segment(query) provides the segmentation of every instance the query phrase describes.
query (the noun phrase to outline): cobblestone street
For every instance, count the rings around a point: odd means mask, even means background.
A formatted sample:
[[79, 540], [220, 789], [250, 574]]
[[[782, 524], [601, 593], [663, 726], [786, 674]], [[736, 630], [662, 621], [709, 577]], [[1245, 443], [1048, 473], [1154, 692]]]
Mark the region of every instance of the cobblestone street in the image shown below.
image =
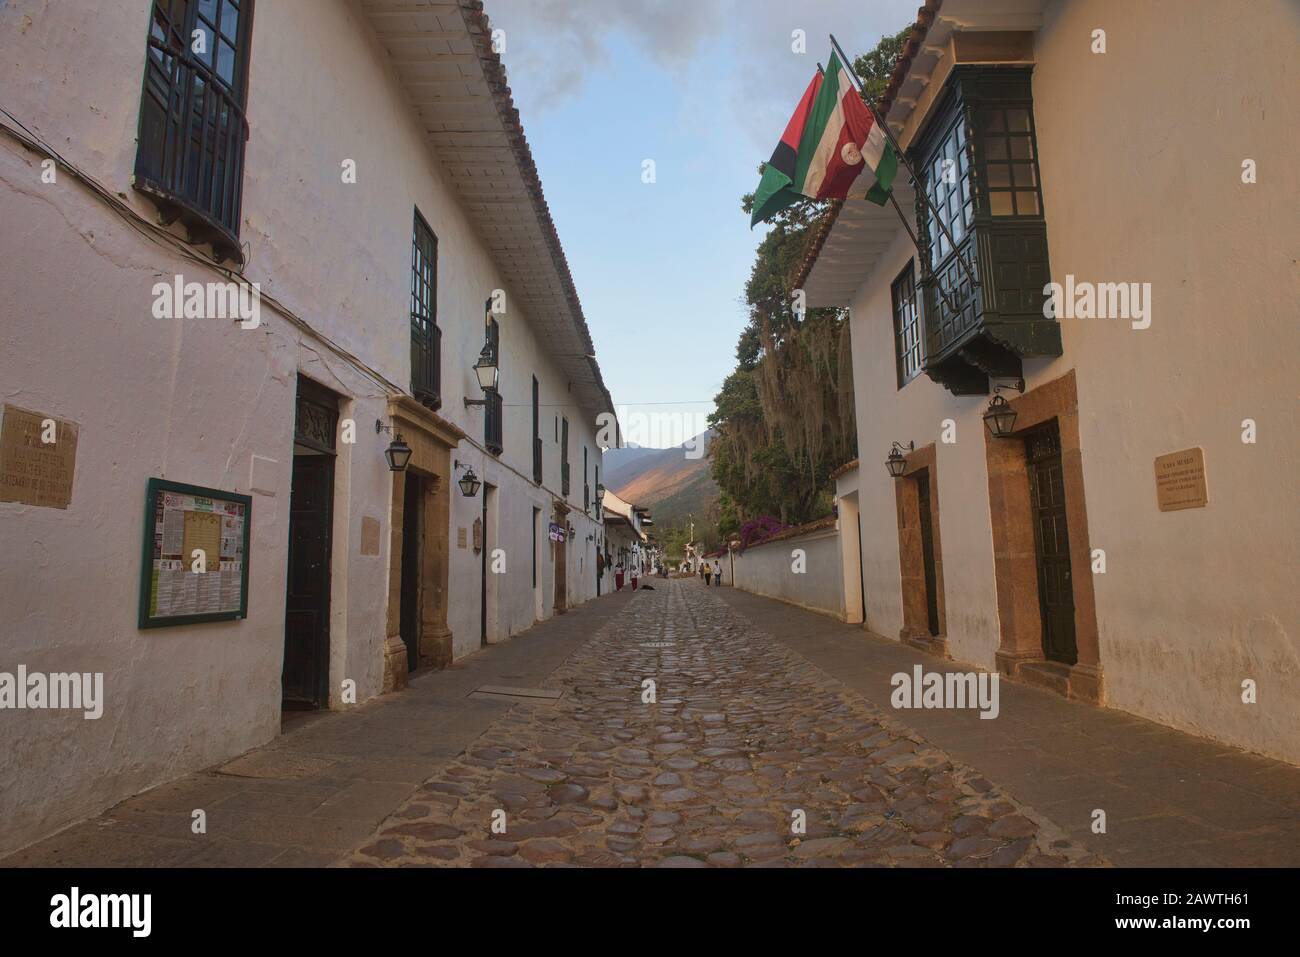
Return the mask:
[[[628, 866], [1054, 866], [1106, 864], [1045, 818], [1013, 799], [977, 770], [961, 765], [807, 660], [757, 631], [712, 590], [688, 581], [656, 581], [654, 591], [637, 594], [544, 684], [563, 693], [559, 700], [524, 699], [408, 799], [350, 859], [352, 866], [444, 865], [494, 867], [545, 865]], [[643, 703], [644, 680], [655, 681], [655, 703]]]
[[[1300, 768], [1010, 681], [1002, 683], [999, 718], [982, 721], [974, 710], [894, 711], [888, 701], [891, 675], [919, 665], [930, 672], [967, 668], [811, 612], [731, 588], [706, 588], [696, 580], [654, 580], [654, 589], [605, 596], [437, 671], [417, 674], [407, 689], [349, 710], [324, 712], [292, 724], [270, 743], [229, 761], [144, 792], [1, 860], [0, 866], [140, 867], [551, 866], [1295, 866], [1300, 863]], [[1105, 834], [1091, 828], [1096, 808], [1108, 815]], [[642, 703], [646, 679], [655, 681], [656, 703]], [[192, 830], [194, 809], [205, 810], [206, 831]]]

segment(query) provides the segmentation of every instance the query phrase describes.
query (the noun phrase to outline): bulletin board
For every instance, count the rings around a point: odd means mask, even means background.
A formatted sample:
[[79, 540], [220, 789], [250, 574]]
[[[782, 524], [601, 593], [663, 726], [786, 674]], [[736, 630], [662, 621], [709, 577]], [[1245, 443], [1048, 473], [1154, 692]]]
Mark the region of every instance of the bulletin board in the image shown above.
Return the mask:
[[252, 497], [236, 493], [150, 478], [146, 492], [143, 552], [138, 625], [141, 629], [246, 618]]

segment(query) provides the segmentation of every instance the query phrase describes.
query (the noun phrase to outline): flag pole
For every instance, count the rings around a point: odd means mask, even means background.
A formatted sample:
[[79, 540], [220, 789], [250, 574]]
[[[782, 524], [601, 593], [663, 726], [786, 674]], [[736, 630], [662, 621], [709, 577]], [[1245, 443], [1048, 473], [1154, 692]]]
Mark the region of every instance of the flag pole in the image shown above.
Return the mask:
[[[897, 201], [894, 191], [890, 189], [888, 197], [918, 254], [922, 253], [914, 230], [908, 218], [904, 213]], [[943, 288], [942, 284], [936, 283], [936, 291], [950, 310], [955, 313], [960, 311], [957, 304], [950, 298], [948, 292]], [[861, 82], [850, 65], [846, 70], [855, 82], [860, 93], [864, 92]], [[895, 145], [896, 153], [906, 162], [901, 150]], [[872, 107], [873, 116], [877, 117], [876, 122], [883, 122]], [[838, 45], [832, 35], [832, 42], [838, 50]], [[819, 72], [823, 72], [820, 62], [818, 68]], [[840, 57], [844, 56], [841, 50]]]
[[[936, 222], [951, 245], [969, 281], [977, 288], [980, 284], [962, 254], [957, 251], [957, 244], [943, 218], [930, 202], [920, 180], [902, 148], [890, 130], [887, 122], [876, 109], [874, 103], [867, 100], [864, 88], [852, 65], [832, 33], [829, 38], [846, 71], [854, 82], [868, 107], [917, 187], [916, 194], [932, 214]], [[916, 245], [916, 239], [909, 226], [908, 231]], [[945, 295], [945, 300], [952, 309], [952, 304]], [[891, 188], [890, 195], [892, 200], [894, 194]], [[894, 206], [898, 209], [896, 200]]]

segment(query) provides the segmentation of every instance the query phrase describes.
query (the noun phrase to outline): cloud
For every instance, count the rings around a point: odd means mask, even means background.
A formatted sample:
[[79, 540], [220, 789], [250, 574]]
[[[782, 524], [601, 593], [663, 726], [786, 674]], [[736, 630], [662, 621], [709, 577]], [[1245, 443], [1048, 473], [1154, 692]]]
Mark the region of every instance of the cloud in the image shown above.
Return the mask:
[[[610, 48], [620, 41], [645, 53], [664, 70], [692, 111], [703, 106], [715, 118], [721, 104], [734, 119], [749, 151], [756, 149], [765, 159], [819, 62], [824, 64], [830, 50], [829, 33], [834, 32], [851, 57], [872, 48], [882, 35], [893, 33], [914, 21], [919, 0], [823, 0], [795, 5], [787, 0], [487, 0], [487, 11], [494, 25], [506, 31], [507, 46], [504, 58], [518, 99], [525, 99], [528, 116], [575, 96], [610, 64]], [[725, 64], [722, 75], [697, 88], [686, 82], [705, 59], [719, 59]], [[804, 30], [808, 52], [799, 55], [791, 50], [793, 30]]]
[[494, 26], [507, 32], [505, 61], [512, 76], [517, 76], [529, 87], [529, 95], [542, 109], [549, 103], [579, 92], [584, 83], [609, 61], [610, 40], [617, 35], [626, 37], [669, 71], [691, 62], [707, 38], [716, 34], [725, 10], [733, 5], [732, 0], [642, 0], [635, 2], [600, 0], [489, 0], [487, 11]]

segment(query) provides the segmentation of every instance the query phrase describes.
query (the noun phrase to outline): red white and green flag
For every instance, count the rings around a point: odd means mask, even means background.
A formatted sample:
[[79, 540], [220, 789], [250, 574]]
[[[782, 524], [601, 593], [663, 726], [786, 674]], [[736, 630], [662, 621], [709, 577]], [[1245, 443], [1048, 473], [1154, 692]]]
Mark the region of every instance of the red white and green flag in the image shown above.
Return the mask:
[[751, 228], [759, 222], [765, 221], [802, 198], [801, 192], [793, 186], [803, 137], [808, 118], [823, 80], [823, 75], [819, 70], [811, 80], [769, 161], [764, 168], [760, 182], [755, 194], [751, 219]]
[[[832, 52], [825, 75], [815, 90], [811, 83], [767, 168], [755, 198], [753, 223], [766, 219], [794, 201], [776, 203], [792, 194], [818, 199], [865, 198], [882, 206], [887, 201], [898, 166], [898, 156], [876, 119], [876, 115], [866, 106], [836, 52]], [[798, 121], [803, 123], [793, 171], [788, 174], [789, 184], [779, 182], [784, 173], [771, 178], [781, 189], [764, 193], [777, 157], [792, 140], [791, 129]], [[809, 93], [814, 94], [808, 108]]]

